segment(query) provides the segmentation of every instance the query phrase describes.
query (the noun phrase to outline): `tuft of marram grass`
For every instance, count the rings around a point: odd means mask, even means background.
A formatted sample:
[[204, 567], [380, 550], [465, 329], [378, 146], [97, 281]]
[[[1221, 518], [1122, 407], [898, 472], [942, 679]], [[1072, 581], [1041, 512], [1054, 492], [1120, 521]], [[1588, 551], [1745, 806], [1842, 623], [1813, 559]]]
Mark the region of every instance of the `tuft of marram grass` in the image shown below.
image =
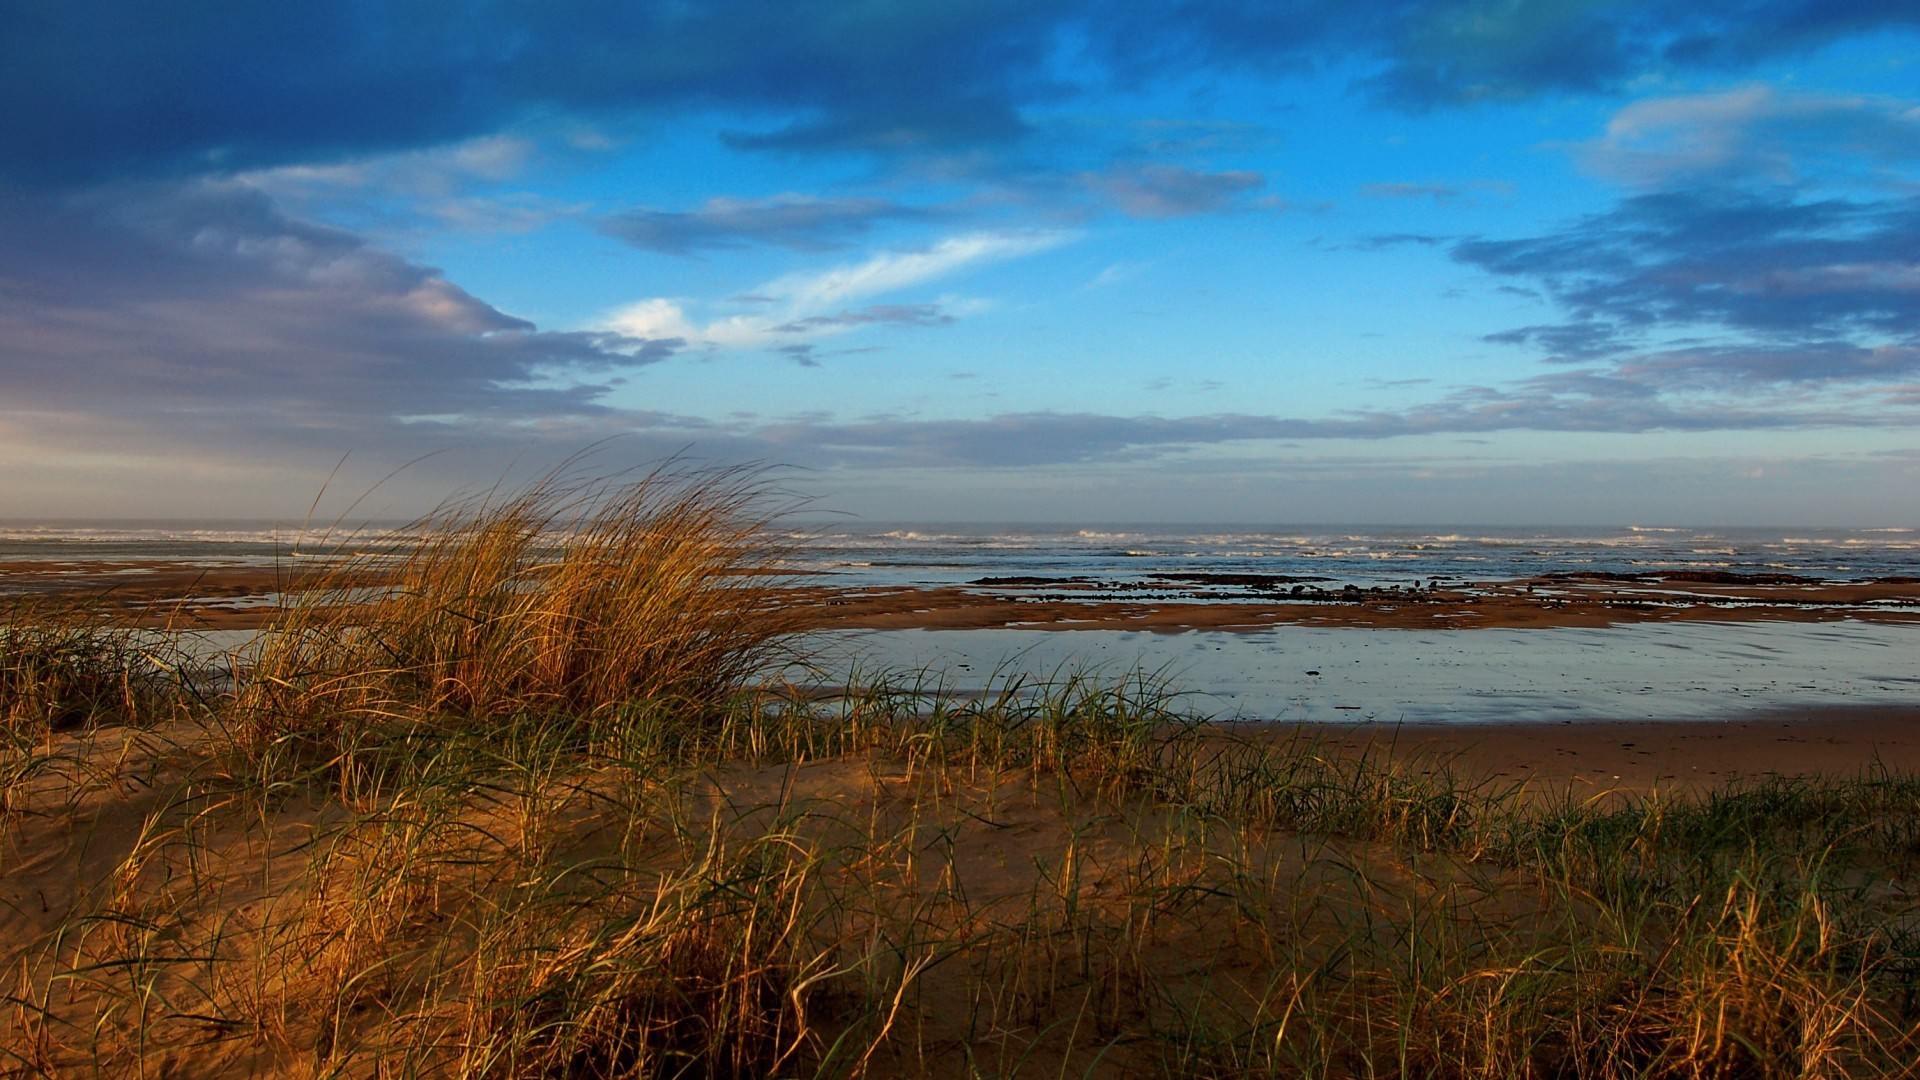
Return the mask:
[[172, 636], [163, 632], [137, 631], [114, 625], [107, 604], [25, 600], [0, 605], [0, 727], [23, 734], [85, 727], [102, 723], [135, 723], [156, 718], [176, 688], [179, 651]]
[[714, 716], [746, 682], [782, 655], [798, 625], [797, 612], [783, 592], [783, 540], [769, 525], [784, 505], [764, 473], [750, 469], [698, 469], [669, 465], [632, 480], [580, 480], [556, 473], [519, 491], [449, 504], [397, 534], [399, 541], [336, 557], [271, 627], [236, 702], [259, 736], [326, 733], [347, 726], [441, 717], [473, 719], [539, 712], [566, 715], [588, 724], [636, 706], [671, 709], [683, 724]]

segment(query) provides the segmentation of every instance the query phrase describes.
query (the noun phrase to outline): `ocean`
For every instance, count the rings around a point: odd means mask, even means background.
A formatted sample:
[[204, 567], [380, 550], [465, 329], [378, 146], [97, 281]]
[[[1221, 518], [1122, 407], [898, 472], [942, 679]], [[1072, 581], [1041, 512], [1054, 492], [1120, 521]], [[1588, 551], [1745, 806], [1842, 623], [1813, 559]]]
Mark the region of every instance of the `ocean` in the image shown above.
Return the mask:
[[[1825, 581], [1854, 581], [1885, 577], [1920, 577], [1920, 528], [1750, 528], [1706, 529], [1637, 525], [1614, 527], [1198, 526], [931, 524], [838, 521], [788, 529], [792, 570], [850, 586], [968, 584], [984, 577], [1078, 577], [1120, 583], [1177, 575], [1237, 573], [1324, 580], [1329, 588], [1387, 586], [1422, 580], [1501, 580], [1552, 573], [1591, 572], [1625, 574], [1680, 570], [1792, 574]], [[0, 522], [0, 561], [136, 562], [162, 560], [193, 565], [266, 565], [364, 542], [391, 525], [328, 532], [272, 522], [95, 521], [91, 522]]]

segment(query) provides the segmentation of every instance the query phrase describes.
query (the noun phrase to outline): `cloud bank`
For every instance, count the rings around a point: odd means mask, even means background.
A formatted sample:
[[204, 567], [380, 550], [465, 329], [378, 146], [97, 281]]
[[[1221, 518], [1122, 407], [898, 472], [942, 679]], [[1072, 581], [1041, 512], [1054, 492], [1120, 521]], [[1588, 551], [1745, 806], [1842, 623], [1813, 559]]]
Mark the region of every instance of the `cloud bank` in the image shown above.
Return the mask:
[[[1025, 111], [1102, 87], [1143, 84], [1211, 68], [1281, 74], [1316, 69], [1331, 55], [1370, 58], [1375, 69], [1359, 89], [1388, 104], [1415, 109], [1619, 87], [1635, 79], [1689, 70], [1720, 71], [1767, 56], [1796, 55], [1864, 30], [1920, 27], [1912, 4], [1863, 0], [1743, 0], [1706, 9], [1643, 1], [1512, 5], [1501, 0], [1377, 3], [1148, 0], [1118, 8], [1082, 0], [978, 0], [848, 6], [831, 0], [719, 0], [701, 4], [553, 3], [510, 0], [393, 9], [351, 4], [267, 5], [236, 3], [133, 5], [107, 0], [70, 0], [12, 17], [0, 45], [0, 182], [73, 186], [129, 175], [190, 175], [345, 160], [497, 134], [538, 115], [619, 121], [663, 110], [724, 110], [744, 120], [729, 138], [734, 146], [777, 153], [923, 153], [1013, 143], [1033, 133]], [[1079, 57], [1076, 68], [1060, 67], [1063, 51]]]

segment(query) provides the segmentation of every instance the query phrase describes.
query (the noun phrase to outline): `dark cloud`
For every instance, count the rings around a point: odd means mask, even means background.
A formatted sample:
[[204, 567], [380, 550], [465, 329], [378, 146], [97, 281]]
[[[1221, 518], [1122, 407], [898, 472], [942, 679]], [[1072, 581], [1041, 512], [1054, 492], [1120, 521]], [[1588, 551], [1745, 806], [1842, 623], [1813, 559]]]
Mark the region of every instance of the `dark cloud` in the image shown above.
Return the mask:
[[1015, 103], [1044, 97], [1052, 83], [1043, 71], [1060, 11], [1008, 1], [850, 7], [840, 3], [766, 0], [668, 5], [596, 0], [575, 4], [506, 0], [396, 8], [355, 4], [263, 5], [226, 0], [162, 6], [79, 0], [12, 14], [0, 43], [0, 94], [10, 105], [0, 116], [0, 177], [78, 183], [110, 176], [192, 173], [321, 160], [440, 143], [499, 130], [533, 116], [619, 117], [663, 109], [730, 107], [789, 117], [811, 109], [818, 118], [740, 141], [770, 148], [894, 148], [1001, 140], [1020, 132]]
[[1920, 199], [1873, 202], [1795, 200], [1790, 197], [1701, 191], [1654, 194], [1630, 199], [1608, 212], [1588, 217], [1556, 234], [1517, 240], [1474, 240], [1454, 245], [1454, 258], [1497, 275], [1527, 280], [1571, 316], [1562, 327], [1530, 326], [1496, 335], [1496, 340], [1535, 344], [1575, 358], [1629, 350], [1650, 333], [1735, 332], [1774, 342], [1901, 341], [1920, 335]]
[[[1912, 3], [1755, 0], [1708, 6], [1451, 0], [1377, 3], [1151, 0], [1118, 8], [1082, 0], [935, 0], [929, 3], [848, 5], [834, 0], [726, 0], [682, 4], [481, 0], [456, 5], [262, 4], [223, 0], [171, 5], [72, 0], [28, 5], [10, 14], [0, 53], [0, 180], [63, 185], [318, 162], [453, 142], [555, 115], [591, 122], [718, 108], [767, 122], [732, 134], [733, 145], [777, 151], [935, 152], [1008, 143], [1027, 135], [1026, 107], [1056, 103], [1095, 84], [1126, 84], [1224, 67], [1286, 73], [1352, 59], [1373, 64], [1372, 94], [1411, 107], [1619, 87], [1638, 77], [1688, 68], [1725, 69], [1767, 56], [1801, 53], [1854, 33], [1920, 23]], [[1058, 60], [1068, 42], [1087, 70], [1064, 75]]]
[[1357, 250], [1370, 251], [1412, 246], [1423, 247], [1438, 247], [1451, 242], [1454, 238], [1442, 235], [1414, 233], [1394, 233], [1392, 234], [1380, 234], [1362, 237], [1347, 246]]
[[1584, 93], [1617, 89], [1640, 77], [1693, 69], [1728, 70], [1771, 56], [1801, 54], [1851, 35], [1891, 27], [1920, 28], [1920, 10], [1897, 0], [1745, 0], [1713, 5], [1673, 5], [1650, 0], [1515, 3], [1510, 0], [1406, 0], [1367, 4], [1316, 2], [1274, 4], [1251, 0], [1177, 0], [1169, 4], [1129, 5], [1126, 13], [1094, 24], [1117, 70], [1142, 81], [1173, 67], [1209, 63], [1278, 72], [1318, 66], [1330, 56], [1372, 58], [1379, 66], [1362, 86], [1378, 100], [1414, 109], [1562, 92]]
[[0, 389], [10, 408], [143, 417], [158, 424], [206, 425], [243, 413], [263, 424], [323, 428], [423, 417], [522, 419], [602, 415], [603, 377], [661, 361], [685, 345], [677, 339], [646, 340], [605, 333], [546, 333], [477, 299], [433, 270], [372, 248], [355, 234], [286, 217], [259, 193], [244, 188], [201, 184], [182, 188], [120, 189], [91, 198], [16, 198], [0, 209], [0, 233], [19, 241], [0, 246], [0, 340], [7, 344]]
[[1615, 329], [1609, 324], [1576, 322], [1565, 324], [1531, 325], [1486, 335], [1482, 339], [1491, 343], [1534, 347], [1545, 352], [1549, 362], [1584, 360], [1616, 353], [1619, 347]]
[[1615, 365], [1618, 378], [1673, 390], [1703, 389], [1710, 390], [1765, 388], [1785, 384], [1817, 384], [1909, 378], [1920, 375], [1920, 346], [1867, 347], [1841, 342], [1818, 342], [1783, 346], [1700, 346], [1634, 356]]
[[1674, 29], [1662, 44], [1662, 52], [1671, 62], [1723, 66], [1743, 64], [1771, 55], [1817, 47], [1851, 34], [1888, 26], [1913, 28], [1920, 25], [1920, 11], [1901, 0], [1745, 0], [1703, 12]]
[[801, 367], [818, 368], [821, 362], [816, 358], [816, 346], [809, 343], [798, 343], [779, 346], [774, 351], [793, 360]]
[[676, 255], [689, 255], [708, 250], [767, 245], [808, 252], [834, 250], [868, 233], [875, 225], [888, 222], [923, 221], [943, 216], [940, 211], [875, 199], [825, 199], [791, 196], [761, 200], [716, 198], [694, 211], [635, 210], [608, 216], [599, 222], [599, 230], [638, 248]]

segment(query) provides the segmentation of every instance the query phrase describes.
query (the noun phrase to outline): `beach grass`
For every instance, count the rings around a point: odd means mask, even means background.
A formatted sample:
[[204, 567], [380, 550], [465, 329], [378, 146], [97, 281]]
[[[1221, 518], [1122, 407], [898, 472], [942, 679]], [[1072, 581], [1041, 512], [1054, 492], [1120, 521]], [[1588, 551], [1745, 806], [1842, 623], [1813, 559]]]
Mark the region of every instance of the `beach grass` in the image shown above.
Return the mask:
[[1486, 779], [1393, 745], [1339, 752], [1304, 731], [1203, 723], [1154, 677], [1124, 672], [997, 678], [986, 694], [951, 692], [935, 674], [879, 675], [826, 694], [767, 677], [806, 653], [791, 613], [778, 603], [779, 536], [759, 474], [679, 470], [622, 481], [549, 481], [450, 507], [393, 540], [344, 551], [232, 671], [196, 676], [164, 635], [121, 630], [78, 609], [17, 608], [4, 631], [0, 825], [0, 1074], [561, 1077], [955, 1076], [1797, 1077], [1910, 1075], [1920, 1042], [1920, 778], [1891, 772], [1765, 781], [1679, 796], [1590, 796]]

